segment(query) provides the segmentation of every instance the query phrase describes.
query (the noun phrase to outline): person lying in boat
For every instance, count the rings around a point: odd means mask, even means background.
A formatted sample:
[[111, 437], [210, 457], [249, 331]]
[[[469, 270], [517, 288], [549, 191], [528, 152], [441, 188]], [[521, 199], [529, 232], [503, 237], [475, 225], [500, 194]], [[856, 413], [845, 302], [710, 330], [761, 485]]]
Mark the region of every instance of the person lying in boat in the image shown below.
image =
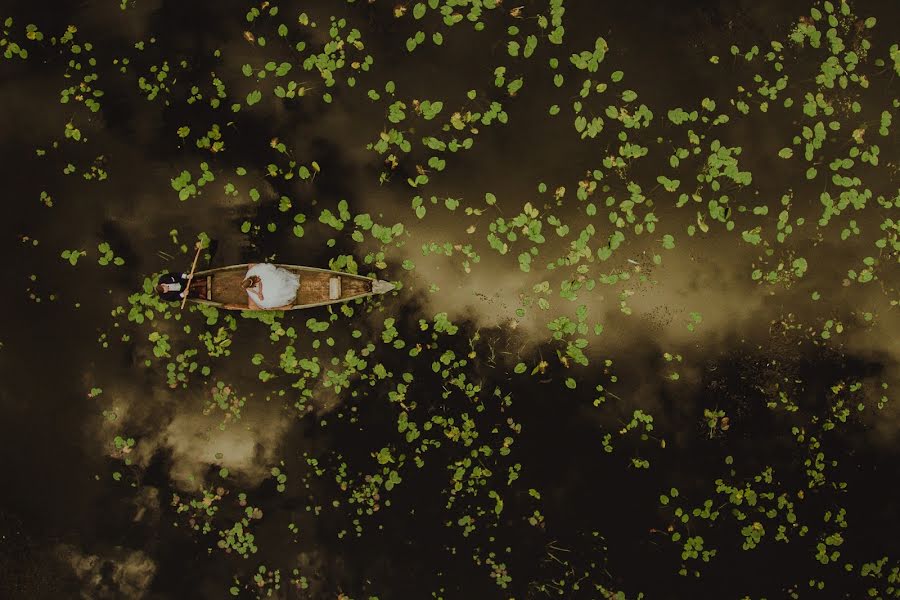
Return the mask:
[[295, 303], [297, 294], [300, 284], [299, 276], [291, 271], [266, 263], [251, 265], [241, 285], [248, 294], [248, 302], [251, 309], [281, 310], [289, 308]]

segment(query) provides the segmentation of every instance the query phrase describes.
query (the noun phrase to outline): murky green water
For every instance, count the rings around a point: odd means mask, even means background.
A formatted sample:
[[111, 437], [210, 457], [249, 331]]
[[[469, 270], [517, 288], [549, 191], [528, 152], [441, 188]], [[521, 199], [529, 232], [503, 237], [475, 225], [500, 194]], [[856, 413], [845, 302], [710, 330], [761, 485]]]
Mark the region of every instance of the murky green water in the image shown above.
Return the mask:
[[[898, 598], [897, 501], [898, 251], [897, 78], [900, 73], [896, 7], [888, 3], [594, 3], [553, 0], [500, 5], [492, 1], [195, 3], [129, 0], [59, 8], [22, 3], [0, 10], [0, 117], [7, 195], [1, 241], [9, 259], [0, 352], [4, 490], [0, 511], [0, 596], [16, 598], [706, 598]], [[362, 302], [292, 313], [245, 314], [162, 304], [148, 292], [156, 273], [188, 268], [198, 239], [205, 245], [201, 268], [266, 260], [351, 271], [397, 282], [398, 291]]]

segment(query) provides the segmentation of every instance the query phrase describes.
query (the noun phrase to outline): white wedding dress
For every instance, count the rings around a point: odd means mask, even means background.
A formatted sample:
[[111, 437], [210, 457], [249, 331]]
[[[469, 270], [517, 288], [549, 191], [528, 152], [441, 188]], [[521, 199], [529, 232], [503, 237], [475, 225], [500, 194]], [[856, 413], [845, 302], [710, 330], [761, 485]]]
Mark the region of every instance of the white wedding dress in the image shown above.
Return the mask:
[[253, 266], [248, 270], [245, 277], [258, 276], [261, 282], [262, 294], [261, 300], [255, 293], [248, 291], [248, 295], [258, 307], [269, 309], [295, 303], [297, 292], [300, 285], [299, 276], [289, 271], [267, 263], [261, 263]]

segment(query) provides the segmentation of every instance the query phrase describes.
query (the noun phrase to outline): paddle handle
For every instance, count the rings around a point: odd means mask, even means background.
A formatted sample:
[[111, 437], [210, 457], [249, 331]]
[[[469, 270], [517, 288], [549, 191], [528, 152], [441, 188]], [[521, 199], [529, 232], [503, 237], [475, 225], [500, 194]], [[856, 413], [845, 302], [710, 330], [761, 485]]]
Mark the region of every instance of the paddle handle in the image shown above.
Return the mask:
[[182, 301], [180, 309], [183, 309], [186, 303], [189, 293], [190, 286], [196, 267], [199, 256], [202, 249], [202, 243], [198, 242], [196, 245], [197, 249], [194, 260], [193, 261], [192, 268], [185, 286], [185, 294]]

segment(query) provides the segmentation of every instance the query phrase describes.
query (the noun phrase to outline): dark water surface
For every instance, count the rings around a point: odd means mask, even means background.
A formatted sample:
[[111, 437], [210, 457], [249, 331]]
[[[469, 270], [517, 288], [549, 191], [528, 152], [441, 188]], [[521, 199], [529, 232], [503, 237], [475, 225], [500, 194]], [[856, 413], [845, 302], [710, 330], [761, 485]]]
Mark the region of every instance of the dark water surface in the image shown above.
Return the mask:
[[[753, 45], [786, 38], [812, 6], [804, 2], [565, 2], [565, 43], [552, 46], [535, 23], [550, 3], [534, 1], [485, 13], [485, 32], [466, 21], [448, 29], [433, 11], [414, 21], [415, 1], [400, 20], [389, 2], [281, 2], [279, 18], [246, 21], [253, 2], [128, 1], [51, 5], [18, 1], [0, 11], [21, 43], [25, 24], [37, 23], [45, 41], [29, 45], [29, 59], [0, 59], [0, 141], [6, 190], [0, 246], [8, 258], [0, 343], [0, 598], [621, 598], [900, 598], [897, 500], [898, 378], [898, 85], [889, 56], [896, 39], [897, 2], [860, 1], [851, 6], [859, 22], [877, 15], [867, 69], [872, 85], [842, 94], [813, 81], [825, 54], [785, 48], [788, 87], [765, 114], [754, 106], [745, 118], [729, 101], [760, 72], [779, 77], [770, 64], [741, 57]], [[143, 280], [162, 271], [188, 268], [200, 232], [215, 241], [201, 267], [267, 260], [324, 267], [340, 255], [353, 255], [361, 273], [399, 282], [399, 292], [354, 305], [354, 315], [323, 307], [277, 317], [275, 325], [238, 314], [233, 328], [221, 313], [213, 324], [195, 308], [136, 323], [127, 316], [133, 305], [152, 305]], [[692, 190], [706, 154], [669, 168], [673, 148], [690, 147], [688, 129], [743, 149], [739, 168], [753, 172], [752, 186], [727, 185], [737, 224], [732, 232], [706, 214], [709, 233], [687, 235], [712, 193], [682, 209], [655, 179], [663, 173]], [[332, 14], [360, 30], [365, 51], [348, 50], [348, 63], [372, 54], [370, 73], [337, 70], [330, 89], [274, 31], [280, 21], [319, 52]], [[780, 106], [788, 95], [799, 105], [809, 91], [822, 91], [836, 104], [860, 100], [816, 158], [819, 178], [808, 182], [800, 145], [789, 163], [777, 154], [815, 120]], [[819, 229], [820, 192], [840, 193], [827, 163], [846, 156], [860, 122], [867, 142], [880, 144], [880, 164], [850, 169], [874, 195], [862, 211], [847, 210]], [[639, 182], [660, 220], [654, 235], [631, 235], [606, 263], [593, 258], [612, 231], [605, 198], [627, 199], [627, 182]], [[524, 273], [515, 258], [530, 247], [523, 233], [502, 257], [484, 239], [493, 219], [514, 219], [526, 202], [560, 221], [542, 224], [546, 240]], [[483, 111], [501, 101], [509, 122], [479, 125], [470, 151], [434, 153], [420, 142], [461, 106]], [[59, 103], [60, 90], [80, 80], [69, 60], [88, 60], [49, 43], [77, 24], [77, 43], [92, 42], [103, 109], [92, 114], [77, 102]], [[597, 139], [579, 140], [571, 104], [581, 99], [589, 116], [601, 115], [629, 88], [655, 113], [647, 129], [627, 129], [611, 120]], [[392, 242], [357, 241], [319, 221], [323, 209], [338, 214], [338, 201], [381, 224], [406, 226]], [[283, 102], [271, 93], [272, 73], [259, 84], [264, 99], [252, 107], [244, 101], [257, 81], [240, 73], [245, 62], [259, 70], [268, 60], [294, 62], [290, 78], [310, 88], [305, 97]], [[578, 365], [547, 324], [558, 317], [573, 319], [580, 304], [604, 333], [586, 334], [588, 366]], [[386, 157], [365, 148], [394, 127], [414, 145], [385, 184], [378, 183]], [[256, 548], [245, 558], [216, 546], [221, 534], [246, 515], [247, 505], [263, 515], [249, 520]], [[218, 488], [223, 496], [209, 532], [192, 531], [188, 515], [175, 508]], [[377, 513], [359, 516], [350, 494], [395, 467], [403, 479], [393, 490], [380, 487]], [[220, 380], [246, 398], [240, 419], [219, 430], [220, 413], [206, 409]], [[598, 229], [583, 273], [568, 264], [545, 270], [590, 223]], [[672, 125], [668, 109], [699, 110], [702, 98], [712, 98], [729, 123]], [[298, 165], [322, 167], [311, 182], [266, 176], [266, 165], [289, 162], [272, 148], [281, 141]], [[651, 152], [622, 173], [600, 165], [619, 149], [618, 130]], [[196, 178], [205, 160], [217, 179], [183, 203], [170, 183], [185, 168]], [[558, 297], [563, 282], [615, 272], [633, 279], [578, 292], [576, 303]], [[167, 59], [172, 92], [146, 101], [136, 80]], [[774, 241], [782, 194], [793, 194], [790, 219], [808, 221], [784, 246]], [[750, 276], [803, 256], [809, 272], [768, 286]], [[599, 35], [610, 47], [597, 73], [576, 70], [568, 56], [593, 47]], [[575, 195], [580, 181], [603, 168], [595, 217]], [[166, 384], [179, 352], [211, 370], [193, 372], [184, 386]], [[768, 206], [761, 247], [741, 240], [754, 206]], [[468, 491], [451, 492], [454, 474], [465, 459], [485, 470]], [[446, 159], [446, 171], [430, 169], [428, 185], [413, 190], [405, 181], [436, 154]], [[506, 42], [542, 33], [533, 58], [511, 59]], [[580, 99], [581, 81], [608, 82], [614, 70], [625, 72], [621, 86]], [[211, 355], [199, 335], [225, 327], [231, 354]], [[321, 377], [284, 366], [284, 352], [322, 361]], [[717, 553], [707, 561], [682, 557], [685, 540], [696, 536]], [[226, 147], [215, 155], [193, 143], [216, 122]], [[526, 83], [513, 97], [492, 83], [499, 65]], [[348, 349], [369, 362], [334, 392]], [[434, 122], [414, 115], [413, 98], [446, 104]], [[847, 278], [876, 253], [876, 279], [863, 285]], [[407, 52], [405, 42], [420, 29], [445, 39]], [[213, 112], [211, 70], [223, 80], [229, 97]], [[125, 266], [98, 266], [100, 242], [108, 242]], [[401, 412], [417, 424], [422, 438], [409, 442], [397, 428]], [[552, 309], [525, 306], [546, 279]], [[718, 518], [679, 519], [709, 498]], [[456, 335], [432, 334], [438, 312], [460, 327]], [[169, 335], [170, 356], [153, 357], [153, 333]], [[374, 103], [365, 93], [389, 81], [397, 95]], [[402, 404], [391, 397], [405, 372], [415, 377]], [[87, 181], [81, 174], [96, 158], [110, 177]], [[406, 121], [390, 123], [387, 105], [406, 100]], [[456, 245], [452, 257], [421, 251], [430, 243]], [[467, 243], [480, 255], [467, 274], [460, 254]], [[482, 391], [468, 395], [451, 381], [461, 373]], [[255, 583], [252, 576], [278, 569], [279, 585]], [[757, 524], [766, 531], [756, 548], [741, 548]], [[72, 248], [88, 251], [74, 267], [59, 255]], [[391, 317], [405, 348], [382, 337]], [[64, 138], [67, 121], [80, 128], [85, 144]], [[115, 447], [116, 435], [136, 440], [128, 457]], [[409, 204], [422, 195], [428, 218], [418, 219]], [[330, 320], [326, 334], [309, 330], [307, 319]], [[885, 111], [895, 122], [886, 135], [876, 133]], [[306, 215], [302, 239], [292, 233], [298, 211]], [[245, 30], [269, 40], [264, 48], [246, 41]], [[711, 430], [705, 410], [728, 415]], [[314, 393], [304, 400], [295, 383], [303, 377]], [[675, 250], [661, 250], [665, 233], [676, 236]], [[862, 232], [840, 239], [851, 218]], [[191, 85], [199, 86], [204, 99], [190, 105]], [[462, 201], [456, 211], [444, 210], [445, 196]], [[297, 25], [304, 10], [319, 28]], [[281, 492], [272, 466], [289, 477]], [[631, 420], [651, 414], [652, 428]], [[745, 486], [760, 498], [748, 507]], [[775, 539], [781, 524], [790, 541]]]

